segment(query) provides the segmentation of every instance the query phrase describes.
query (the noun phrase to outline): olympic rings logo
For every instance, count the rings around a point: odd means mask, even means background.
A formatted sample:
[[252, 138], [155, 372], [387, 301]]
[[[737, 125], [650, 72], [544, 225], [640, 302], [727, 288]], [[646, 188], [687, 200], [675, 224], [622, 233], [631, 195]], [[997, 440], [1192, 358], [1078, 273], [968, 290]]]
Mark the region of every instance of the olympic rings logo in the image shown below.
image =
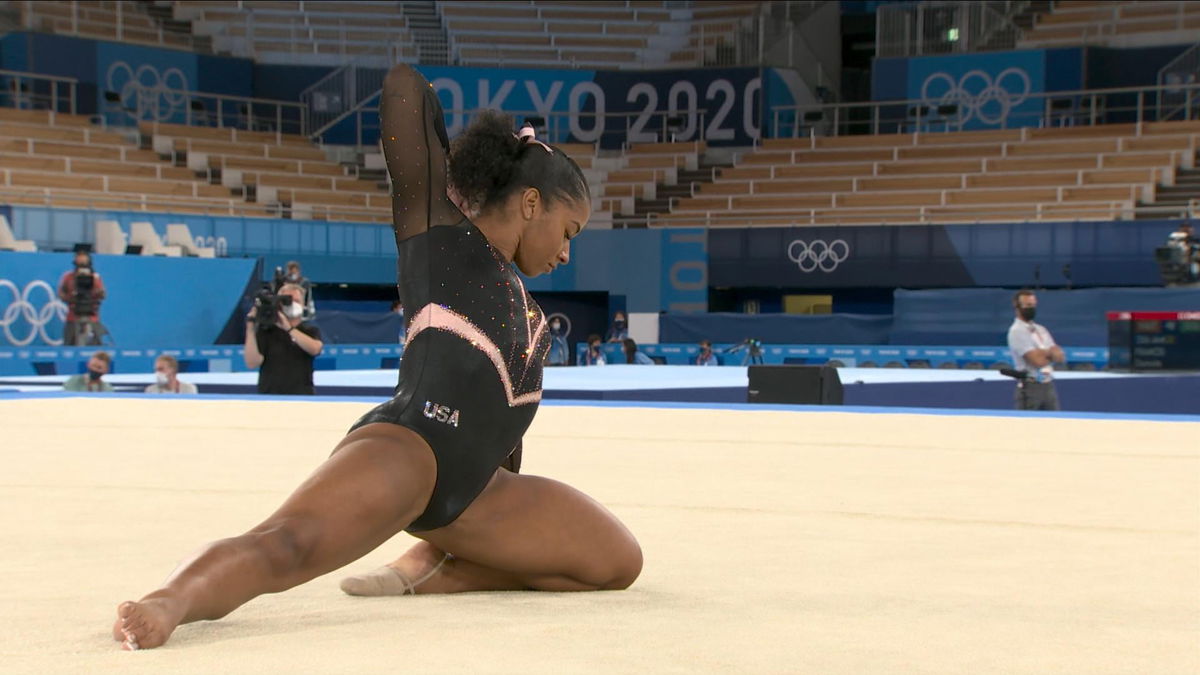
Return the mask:
[[1013, 109], [1025, 102], [1031, 93], [1032, 85], [1029, 74], [1021, 68], [1011, 67], [1000, 72], [994, 79], [985, 71], [977, 69], [969, 71], [956, 81], [951, 75], [945, 72], [934, 73], [925, 80], [921, 88], [921, 98], [924, 104], [931, 106], [956, 104], [963, 123], [975, 118], [986, 125], [1000, 125], [1004, 123]]
[[819, 270], [827, 273], [832, 272], [849, 257], [850, 248], [846, 240], [838, 239], [828, 243], [823, 240], [814, 240], [810, 243], [797, 239], [790, 243], [787, 248], [788, 258], [797, 265], [801, 272], [810, 273]]
[[118, 93], [122, 105], [129, 115], [139, 120], [166, 121], [181, 111], [187, 103], [189, 85], [186, 77], [180, 69], [172, 67], [160, 73], [154, 66], [143, 64], [134, 69], [125, 61], [116, 61], [109, 67], [106, 78], [108, 90]]
[[[45, 281], [37, 280], [30, 282], [21, 290], [10, 280], [0, 278], [0, 289], [6, 289], [12, 294], [13, 299], [0, 314], [0, 327], [11, 345], [19, 347], [30, 345], [39, 335], [48, 345], [61, 345], [63, 341], [51, 337], [46, 328], [55, 318], [61, 321], [65, 320], [67, 313], [67, 307], [57, 296], [53, 288]], [[14, 327], [20, 320], [29, 326], [29, 335], [20, 338], [14, 334]], [[40, 308], [36, 307], [33, 301], [33, 292], [40, 289], [45, 292], [47, 298]]]

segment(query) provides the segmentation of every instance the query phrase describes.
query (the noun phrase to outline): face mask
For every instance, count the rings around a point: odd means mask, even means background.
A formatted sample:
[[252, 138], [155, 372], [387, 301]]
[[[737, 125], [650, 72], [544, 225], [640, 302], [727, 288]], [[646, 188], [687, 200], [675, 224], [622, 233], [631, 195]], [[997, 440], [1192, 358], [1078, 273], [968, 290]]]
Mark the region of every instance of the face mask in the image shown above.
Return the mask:
[[289, 319], [293, 319], [301, 317], [304, 311], [302, 306], [294, 302], [292, 304], [285, 307], [284, 312]]
[[551, 330], [556, 331], [560, 330], [561, 324], [558, 322], [553, 322], [551, 325]]
[[159, 386], [166, 386], [169, 382], [169, 377], [166, 373], [162, 372], [156, 372], [156, 381]]
[[622, 320], [615, 320], [614, 322], [614, 326], [619, 329], [624, 327], [626, 321]]
[[297, 273], [293, 273], [288, 275], [288, 279], [292, 281], [298, 281], [300, 277], [301, 276]]
[[1026, 321], [1033, 321], [1036, 316], [1036, 307], [1021, 307], [1019, 311], [1021, 318]]
[[103, 372], [97, 370], [89, 369], [88, 372], [89, 378], [93, 381], [98, 381], [103, 376]]

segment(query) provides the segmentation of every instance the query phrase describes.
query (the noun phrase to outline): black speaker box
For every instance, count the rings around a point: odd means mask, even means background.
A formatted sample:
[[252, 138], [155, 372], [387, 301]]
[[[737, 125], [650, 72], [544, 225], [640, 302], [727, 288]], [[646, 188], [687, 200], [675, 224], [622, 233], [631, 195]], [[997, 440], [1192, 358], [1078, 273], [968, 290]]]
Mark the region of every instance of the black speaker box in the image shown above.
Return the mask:
[[825, 366], [801, 365], [751, 365], [749, 370], [748, 402], [753, 403], [765, 403], [843, 405], [843, 387], [836, 368]]

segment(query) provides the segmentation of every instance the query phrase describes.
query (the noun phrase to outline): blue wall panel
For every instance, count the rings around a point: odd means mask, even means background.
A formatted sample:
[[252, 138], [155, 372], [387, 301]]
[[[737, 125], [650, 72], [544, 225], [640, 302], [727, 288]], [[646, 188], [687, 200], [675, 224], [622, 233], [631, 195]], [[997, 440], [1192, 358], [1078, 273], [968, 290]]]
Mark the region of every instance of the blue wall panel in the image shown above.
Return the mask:
[[1046, 285], [1061, 286], [1161, 285], [1153, 250], [1164, 242], [1177, 223], [1173, 221], [1117, 221], [1109, 222], [992, 224], [932, 226], [844, 226], [834, 227], [715, 229], [709, 231], [709, 285], [716, 287], [837, 288], [874, 287], [946, 287]]
[[[104, 283], [108, 296], [101, 308], [101, 320], [109, 329], [118, 345], [131, 347], [170, 344], [202, 344], [214, 341], [237, 306], [255, 265], [253, 260], [227, 259], [181, 259], [96, 255], [93, 262]], [[56, 289], [61, 275], [72, 267], [73, 256], [65, 253], [22, 253], [0, 252], [0, 306], [7, 310], [15, 303], [28, 302], [28, 311], [13, 311], [13, 321], [0, 330], [0, 345], [9, 346], [56, 344], [61, 342], [62, 323], [60, 314], [45, 308], [53, 302], [46, 289]]]
[[[1081, 89], [1084, 81], [1084, 56], [1081, 48], [1062, 48], [1048, 50], [1022, 50], [920, 57], [875, 59], [872, 74], [872, 97], [874, 101], [905, 100], [918, 101], [929, 107], [952, 104], [958, 106], [964, 130], [1042, 125], [1045, 101], [1031, 96], [1039, 93]], [[891, 120], [903, 119], [907, 113], [905, 106], [886, 109], [884, 117]], [[921, 130], [913, 124], [903, 124], [897, 128], [894, 123], [882, 130], [888, 132]], [[921, 125], [924, 130], [945, 128], [944, 122]]]

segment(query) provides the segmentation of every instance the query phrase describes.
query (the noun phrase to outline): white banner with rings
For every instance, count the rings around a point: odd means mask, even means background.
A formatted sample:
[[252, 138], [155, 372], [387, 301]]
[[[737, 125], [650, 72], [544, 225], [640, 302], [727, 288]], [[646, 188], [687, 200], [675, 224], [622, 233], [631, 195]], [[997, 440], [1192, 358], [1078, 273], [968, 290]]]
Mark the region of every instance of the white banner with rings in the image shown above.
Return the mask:
[[0, 331], [9, 346], [24, 347], [32, 344], [59, 345], [63, 344], [62, 327], [67, 315], [67, 307], [58, 297], [52, 285], [42, 280], [32, 280], [22, 287], [8, 279], [0, 278]]

